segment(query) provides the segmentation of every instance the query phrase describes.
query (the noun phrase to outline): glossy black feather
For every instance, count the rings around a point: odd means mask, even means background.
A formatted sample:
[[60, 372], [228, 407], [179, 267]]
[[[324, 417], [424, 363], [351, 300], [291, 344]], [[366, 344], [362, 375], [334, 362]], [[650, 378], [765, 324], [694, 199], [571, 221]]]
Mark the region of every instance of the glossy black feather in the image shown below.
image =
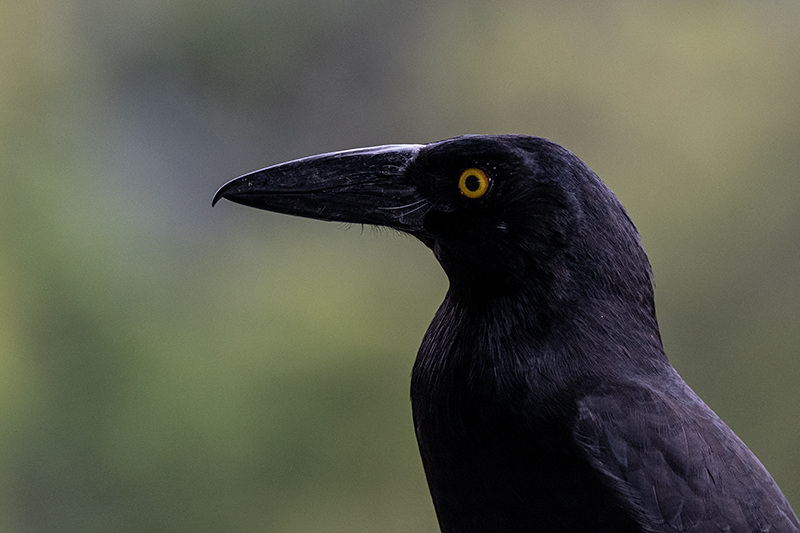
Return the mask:
[[[305, 159], [265, 169], [226, 184], [217, 195], [248, 205], [322, 219], [383, 224], [413, 234], [431, 248], [450, 279], [450, 289], [425, 336], [412, 373], [411, 398], [420, 451], [442, 531], [450, 533], [530, 532], [800, 532], [800, 523], [772, 478], [745, 445], [689, 388], [670, 365], [663, 351], [655, 314], [651, 269], [635, 228], [618, 200], [593, 172], [569, 151], [545, 139], [522, 136], [468, 136], [430, 144], [375, 148]], [[459, 173], [472, 167], [482, 169], [492, 180], [487, 194], [474, 200], [459, 192]]]

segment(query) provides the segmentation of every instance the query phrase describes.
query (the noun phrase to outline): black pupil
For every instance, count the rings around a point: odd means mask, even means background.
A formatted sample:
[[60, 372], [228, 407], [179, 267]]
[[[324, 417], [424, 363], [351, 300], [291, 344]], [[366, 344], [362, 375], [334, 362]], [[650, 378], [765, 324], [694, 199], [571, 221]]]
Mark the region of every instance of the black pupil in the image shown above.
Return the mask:
[[471, 175], [466, 178], [465, 182], [465, 186], [469, 191], [473, 192], [477, 191], [480, 187], [480, 181], [478, 177], [474, 175]]

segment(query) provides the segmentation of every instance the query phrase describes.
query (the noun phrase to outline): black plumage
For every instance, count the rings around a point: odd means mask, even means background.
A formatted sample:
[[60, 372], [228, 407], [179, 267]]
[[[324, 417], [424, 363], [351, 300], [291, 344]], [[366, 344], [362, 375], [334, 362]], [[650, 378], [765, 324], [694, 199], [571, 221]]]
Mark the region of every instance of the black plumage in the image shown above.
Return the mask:
[[664, 355], [655, 314], [651, 269], [634, 225], [615, 196], [587, 166], [569, 151], [545, 139], [523, 136], [466, 136], [426, 145], [393, 145], [325, 154], [273, 166], [233, 180], [219, 190], [216, 197], [264, 209], [320, 219], [383, 225], [414, 235], [431, 248], [449, 278], [450, 288], [423, 340], [412, 374], [411, 399], [420, 451], [441, 529], [445, 532], [787, 532], [800, 531], [800, 523], [777, 485], [753, 454], [681, 379]]

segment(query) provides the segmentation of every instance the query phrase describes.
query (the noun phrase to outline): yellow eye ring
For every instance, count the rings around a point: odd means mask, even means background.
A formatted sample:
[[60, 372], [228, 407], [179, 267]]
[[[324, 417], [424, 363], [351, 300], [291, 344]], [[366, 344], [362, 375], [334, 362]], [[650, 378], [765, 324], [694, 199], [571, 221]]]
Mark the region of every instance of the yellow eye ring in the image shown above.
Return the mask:
[[482, 170], [475, 168], [470, 168], [462, 172], [458, 184], [461, 193], [468, 198], [475, 199], [482, 197], [489, 190], [490, 180], [487, 174]]

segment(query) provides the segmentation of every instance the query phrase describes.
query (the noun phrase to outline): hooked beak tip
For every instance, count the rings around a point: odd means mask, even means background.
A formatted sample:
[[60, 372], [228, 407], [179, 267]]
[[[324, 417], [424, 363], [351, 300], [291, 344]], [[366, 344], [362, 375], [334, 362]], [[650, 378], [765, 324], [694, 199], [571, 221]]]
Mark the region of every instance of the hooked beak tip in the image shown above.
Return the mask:
[[217, 190], [212, 200], [212, 208], [218, 203], [218, 201], [224, 197], [225, 193], [230, 187], [231, 183], [236, 180], [233, 180], [227, 183], [226, 183]]

